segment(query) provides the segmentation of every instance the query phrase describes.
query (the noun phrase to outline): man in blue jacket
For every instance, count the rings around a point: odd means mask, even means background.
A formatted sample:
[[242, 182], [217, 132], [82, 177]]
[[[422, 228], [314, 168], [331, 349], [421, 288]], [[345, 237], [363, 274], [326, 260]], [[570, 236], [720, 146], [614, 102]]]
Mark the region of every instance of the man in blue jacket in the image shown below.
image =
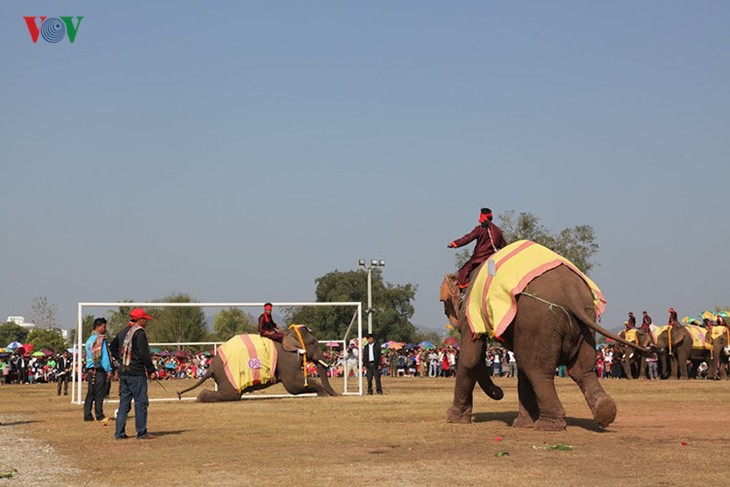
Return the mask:
[[86, 363], [86, 378], [88, 387], [84, 405], [84, 421], [94, 421], [91, 410], [94, 403], [96, 421], [102, 421], [105, 417], [103, 411], [103, 399], [105, 394], [107, 382], [111, 380], [112, 374], [112, 367], [108, 345], [105, 334], [107, 324], [107, 320], [103, 318], [96, 318], [93, 324], [93, 332], [85, 343]]

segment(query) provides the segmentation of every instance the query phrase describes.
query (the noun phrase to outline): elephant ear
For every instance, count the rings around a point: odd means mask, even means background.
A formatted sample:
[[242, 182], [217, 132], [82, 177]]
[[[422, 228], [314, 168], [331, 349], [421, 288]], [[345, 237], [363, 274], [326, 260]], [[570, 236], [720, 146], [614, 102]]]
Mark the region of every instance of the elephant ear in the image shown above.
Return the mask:
[[286, 332], [282, 341], [282, 346], [283, 350], [290, 352], [295, 352], [299, 349], [304, 347], [299, 341], [296, 331], [292, 327]]
[[449, 319], [452, 326], [456, 327], [459, 318], [458, 309], [458, 303], [460, 294], [456, 282], [456, 276], [453, 274], [447, 274], [444, 278], [440, 290], [440, 300], [444, 305], [444, 313]]

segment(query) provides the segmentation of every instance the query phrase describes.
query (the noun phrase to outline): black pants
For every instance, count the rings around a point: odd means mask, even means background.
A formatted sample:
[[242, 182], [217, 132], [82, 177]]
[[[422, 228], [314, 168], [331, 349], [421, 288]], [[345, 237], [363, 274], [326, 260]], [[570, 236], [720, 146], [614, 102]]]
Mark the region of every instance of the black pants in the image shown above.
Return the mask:
[[107, 378], [106, 372], [101, 369], [88, 369], [86, 374], [88, 387], [84, 405], [84, 420], [93, 420], [94, 418], [91, 413], [92, 402], [94, 405], [96, 420], [101, 420], [105, 418], [103, 411], [103, 403], [104, 395], [106, 390]]
[[69, 385], [68, 373], [64, 373], [64, 374], [58, 376], [57, 381], [57, 395], [61, 395], [62, 385], [63, 383], [63, 394], [67, 396], [68, 390], [68, 383]]
[[377, 363], [373, 362], [365, 362], [367, 382], [368, 384], [368, 394], [372, 394], [373, 390], [372, 386], [373, 376], [375, 377], [376, 387], [377, 393], [382, 394], [381, 375], [379, 367]]

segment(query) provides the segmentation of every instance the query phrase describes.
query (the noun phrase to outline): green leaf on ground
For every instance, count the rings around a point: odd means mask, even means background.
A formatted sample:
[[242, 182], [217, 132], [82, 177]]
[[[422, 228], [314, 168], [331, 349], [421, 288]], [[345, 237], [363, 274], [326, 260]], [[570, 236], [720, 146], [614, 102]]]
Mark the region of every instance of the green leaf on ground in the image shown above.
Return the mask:
[[569, 451], [573, 450], [573, 446], [565, 444], [558, 444], [547, 447], [547, 449], [565, 451]]
[[1, 472], [0, 473], [0, 478], [7, 479], [11, 478], [15, 475], [14, 474], [18, 472], [15, 468]]
[[509, 452], [505, 451], [499, 451], [501, 452], [497, 452], [495, 456], [500, 457], [508, 456], [510, 455]]

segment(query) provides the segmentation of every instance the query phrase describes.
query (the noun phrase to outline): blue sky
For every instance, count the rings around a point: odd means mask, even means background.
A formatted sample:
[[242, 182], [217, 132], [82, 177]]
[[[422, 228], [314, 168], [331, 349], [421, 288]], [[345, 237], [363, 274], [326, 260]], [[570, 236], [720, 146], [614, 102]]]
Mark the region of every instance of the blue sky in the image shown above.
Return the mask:
[[[724, 1], [512, 2], [461, 1], [343, 2], [108, 2], [4, 0], [0, 6], [0, 166], [3, 184], [0, 193], [0, 316], [29, 315], [33, 296], [44, 296], [57, 305], [63, 327], [72, 328], [78, 301], [152, 300], [183, 291], [202, 301], [313, 301], [315, 278], [330, 271], [355, 269], [357, 259], [385, 258], [385, 281], [417, 284], [415, 325], [442, 330], [446, 321], [437, 297], [441, 277], [454, 268], [454, 252], [444, 245], [474, 227], [479, 207], [535, 213], [553, 231], [579, 224], [593, 225], [600, 248], [592, 276], [609, 301], [603, 325], [620, 326], [628, 311], [647, 310], [661, 323], [672, 305], [683, 315], [730, 304], [728, 289], [730, 225], [727, 220], [730, 141], [730, 4]], [[84, 15], [75, 42], [32, 43], [22, 16]]]

